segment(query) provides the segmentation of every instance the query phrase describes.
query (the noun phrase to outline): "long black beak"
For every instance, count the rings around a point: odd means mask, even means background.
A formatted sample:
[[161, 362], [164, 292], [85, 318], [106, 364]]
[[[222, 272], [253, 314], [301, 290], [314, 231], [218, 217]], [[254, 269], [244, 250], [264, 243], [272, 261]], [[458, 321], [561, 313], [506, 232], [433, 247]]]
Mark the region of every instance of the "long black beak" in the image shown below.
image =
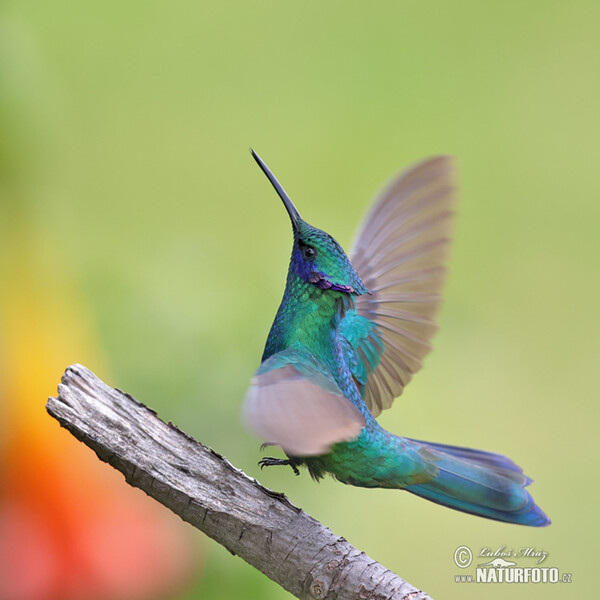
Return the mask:
[[296, 208], [286, 192], [268, 167], [256, 152], [251, 148], [251, 154], [262, 170], [268, 178], [283, 202], [292, 222], [294, 230], [298, 230], [298, 222], [301, 218]]

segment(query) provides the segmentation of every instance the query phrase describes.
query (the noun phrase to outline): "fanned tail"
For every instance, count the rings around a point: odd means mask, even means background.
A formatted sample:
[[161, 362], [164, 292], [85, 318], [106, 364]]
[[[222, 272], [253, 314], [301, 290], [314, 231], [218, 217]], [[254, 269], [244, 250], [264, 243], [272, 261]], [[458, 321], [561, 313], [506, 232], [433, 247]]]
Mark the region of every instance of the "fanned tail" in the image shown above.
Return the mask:
[[437, 468], [436, 476], [428, 482], [406, 486], [406, 490], [436, 503], [465, 512], [496, 520], [530, 526], [541, 527], [549, 525], [551, 521], [538, 506], [525, 488], [532, 482], [513, 461], [502, 455], [468, 448], [411, 440], [420, 446], [419, 453], [434, 463]]

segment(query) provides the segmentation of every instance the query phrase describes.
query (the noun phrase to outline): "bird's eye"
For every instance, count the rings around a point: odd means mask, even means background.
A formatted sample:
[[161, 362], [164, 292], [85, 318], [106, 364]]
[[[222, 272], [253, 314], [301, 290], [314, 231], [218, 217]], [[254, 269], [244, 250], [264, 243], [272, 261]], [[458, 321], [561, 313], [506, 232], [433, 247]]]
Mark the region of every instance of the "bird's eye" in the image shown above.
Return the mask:
[[313, 247], [309, 246], [304, 246], [302, 249], [303, 256], [307, 259], [310, 260], [314, 259], [316, 255], [316, 251]]

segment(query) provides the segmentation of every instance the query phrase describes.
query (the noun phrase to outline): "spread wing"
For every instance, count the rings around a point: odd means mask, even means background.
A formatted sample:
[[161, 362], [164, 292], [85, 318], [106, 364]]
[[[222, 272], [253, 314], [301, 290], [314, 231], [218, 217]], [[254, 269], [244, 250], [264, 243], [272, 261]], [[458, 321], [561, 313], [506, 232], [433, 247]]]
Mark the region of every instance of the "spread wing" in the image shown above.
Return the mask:
[[411, 378], [421, 368], [422, 360], [431, 348], [430, 340], [437, 327], [433, 319], [441, 303], [441, 290], [445, 272], [444, 263], [448, 247], [453, 204], [452, 162], [449, 157], [440, 156], [429, 159], [404, 172], [390, 183], [372, 205], [357, 236], [350, 258], [353, 265], [371, 294], [355, 298], [355, 310], [348, 313], [342, 324], [342, 332], [349, 342], [354, 374], [363, 390], [365, 402], [375, 417], [384, 409], [389, 408]]
[[365, 425], [365, 419], [351, 401], [344, 397], [335, 383], [308, 354], [289, 349], [272, 356], [263, 363], [252, 380], [244, 401], [243, 416], [247, 427], [263, 440], [280, 446], [289, 456], [311, 456], [327, 453], [334, 443], [355, 439]]

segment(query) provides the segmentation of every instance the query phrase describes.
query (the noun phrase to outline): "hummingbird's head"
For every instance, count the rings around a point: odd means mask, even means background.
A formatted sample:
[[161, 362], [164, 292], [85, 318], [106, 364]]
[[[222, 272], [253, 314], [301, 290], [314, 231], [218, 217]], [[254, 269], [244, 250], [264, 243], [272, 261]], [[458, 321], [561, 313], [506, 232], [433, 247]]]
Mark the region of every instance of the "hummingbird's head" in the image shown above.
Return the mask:
[[368, 292], [344, 251], [335, 239], [325, 232], [310, 225], [299, 218], [294, 226], [294, 243], [291, 261], [291, 266], [299, 277], [306, 281], [315, 285], [321, 289], [328, 289], [361, 295]]
[[258, 155], [252, 150], [252, 155], [277, 191], [291, 219], [294, 236], [294, 243], [290, 265], [290, 269], [303, 280], [321, 289], [349, 293], [359, 295], [368, 293], [367, 289], [342, 248], [334, 238], [325, 232], [310, 225], [302, 219], [290, 198], [266, 165]]

